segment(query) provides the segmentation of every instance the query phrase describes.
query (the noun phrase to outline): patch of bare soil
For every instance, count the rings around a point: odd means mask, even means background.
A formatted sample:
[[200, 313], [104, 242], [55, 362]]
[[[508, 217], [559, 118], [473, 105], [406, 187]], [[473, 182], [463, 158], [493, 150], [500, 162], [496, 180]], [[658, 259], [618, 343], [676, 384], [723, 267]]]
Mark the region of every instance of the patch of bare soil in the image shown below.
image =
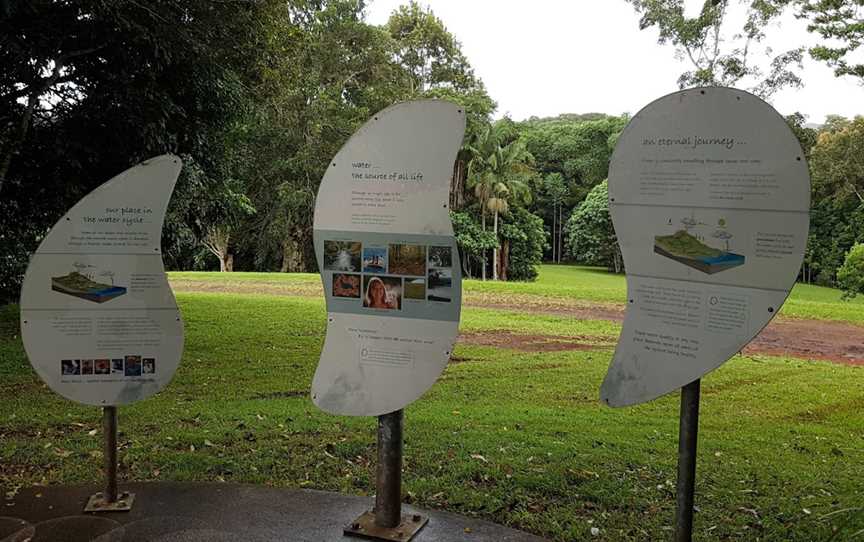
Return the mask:
[[778, 319], [771, 322], [743, 351], [748, 354], [782, 355], [803, 359], [816, 359], [849, 365], [864, 366], [864, 328], [843, 322], [814, 320]]
[[[748, 355], [759, 354], [828, 361], [847, 365], [864, 366], [864, 327], [838, 321], [788, 318], [777, 317], [743, 350]], [[624, 306], [604, 303], [590, 304], [568, 300], [554, 300], [548, 306], [544, 304], [545, 299], [534, 297], [532, 301], [511, 299], [509, 295], [505, 303], [499, 299], [478, 303], [469, 299], [466, 305], [556, 315], [566, 315], [575, 319], [590, 319], [622, 322], [625, 314]], [[524, 340], [516, 340], [517, 344], [525, 344]]]

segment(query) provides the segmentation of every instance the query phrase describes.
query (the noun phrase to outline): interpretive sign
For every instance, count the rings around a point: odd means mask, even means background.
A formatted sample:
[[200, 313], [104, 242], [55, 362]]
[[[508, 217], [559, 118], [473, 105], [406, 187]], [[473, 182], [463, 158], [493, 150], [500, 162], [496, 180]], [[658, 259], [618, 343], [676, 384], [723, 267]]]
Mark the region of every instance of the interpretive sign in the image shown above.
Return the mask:
[[702, 377], [741, 350], [777, 313], [794, 284], [802, 262], [808, 236], [810, 184], [808, 168], [798, 141], [782, 117], [769, 104], [746, 92], [725, 88], [709, 88], [681, 91], [656, 100], [637, 114], [620, 136], [611, 160], [609, 176], [609, 206], [627, 273], [628, 307], [619, 342], [601, 391], [601, 399], [614, 407], [649, 401]]
[[314, 222], [314, 244], [325, 293], [328, 315], [327, 335], [312, 387], [313, 402], [330, 413], [353, 415], [379, 415], [399, 410], [419, 397], [434, 383], [446, 364], [457, 336], [461, 302], [461, 266], [448, 210], [449, 186], [456, 155], [461, 145], [465, 127], [465, 113], [460, 107], [446, 101], [424, 100], [397, 104], [378, 113], [357, 131], [333, 159], [323, 179], [317, 197]]
[[160, 241], [165, 212], [181, 167], [180, 158], [164, 154], [132, 168], [105, 183], [77, 203], [49, 232], [30, 261], [21, 293], [21, 326], [23, 342], [32, 366], [49, 387], [66, 398], [88, 405], [115, 406], [131, 403], [153, 395], [167, 385], [176, 369], [183, 349], [183, 326], [178, 308], [164, 271]]

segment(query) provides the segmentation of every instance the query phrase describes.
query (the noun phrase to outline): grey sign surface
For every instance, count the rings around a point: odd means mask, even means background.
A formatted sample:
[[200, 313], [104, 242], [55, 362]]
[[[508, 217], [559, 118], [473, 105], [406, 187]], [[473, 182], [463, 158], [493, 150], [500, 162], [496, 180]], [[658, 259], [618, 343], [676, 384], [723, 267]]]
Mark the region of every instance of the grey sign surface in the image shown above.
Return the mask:
[[328, 318], [327, 335], [313, 383], [312, 398], [316, 405], [330, 413], [353, 415], [380, 415], [404, 408], [430, 388], [445, 367], [457, 336], [461, 302], [461, 265], [448, 210], [449, 186], [456, 155], [461, 145], [465, 126], [465, 111], [448, 101], [422, 100], [397, 104], [378, 113], [358, 130], [333, 159], [319, 189], [314, 218], [314, 243], [327, 303]]
[[164, 155], [144, 162], [111, 179], [86, 196], [64, 215], [40, 244], [27, 269], [21, 295], [21, 331], [26, 352], [35, 371], [52, 390], [67, 398], [86, 405], [115, 406], [136, 402], [158, 392], [169, 383], [178, 365], [183, 349], [183, 325], [176, 302], [165, 275], [160, 245], [162, 226], [167, 206], [181, 168], [180, 158]]
[[610, 164], [609, 183], [610, 211], [624, 260], [628, 295], [627, 313], [611, 367], [601, 387], [601, 399], [611, 406], [630, 405], [647, 401], [677, 389], [715, 369], [740, 350], [776, 315], [796, 280], [805, 253], [809, 224], [810, 178], [801, 147], [783, 118], [769, 104], [746, 92], [725, 88], [705, 88], [677, 92], [655, 101], [638, 113], [620, 136]]

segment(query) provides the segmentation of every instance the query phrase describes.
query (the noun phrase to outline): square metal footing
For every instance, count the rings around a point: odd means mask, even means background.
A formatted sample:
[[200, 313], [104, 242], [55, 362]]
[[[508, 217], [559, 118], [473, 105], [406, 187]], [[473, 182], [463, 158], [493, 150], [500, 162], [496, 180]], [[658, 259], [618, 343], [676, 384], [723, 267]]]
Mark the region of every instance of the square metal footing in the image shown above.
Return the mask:
[[392, 528], [385, 528], [375, 525], [375, 513], [368, 510], [343, 529], [343, 535], [389, 542], [409, 542], [429, 521], [428, 517], [417, 514], [408, 514], [402, 515], [400, 524]]
[[104, 493], [100, 492], [91, 496], [86, 505], [84, 511], [87, 512], [111, 512], [130, 511], [133, 505], [135, 494], [128, 492], [120, 492], [115, 502], [107, 502], [104, 497]]

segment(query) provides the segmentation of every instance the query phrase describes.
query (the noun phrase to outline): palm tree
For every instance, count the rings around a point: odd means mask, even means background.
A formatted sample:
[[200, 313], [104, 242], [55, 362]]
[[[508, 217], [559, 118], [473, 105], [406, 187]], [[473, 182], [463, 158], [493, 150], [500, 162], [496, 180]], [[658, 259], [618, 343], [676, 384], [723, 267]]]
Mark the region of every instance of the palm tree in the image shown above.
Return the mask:
[[[485, 214], [487, 210], [494, 215], [494, 232], [497, 240], [499, 214], [509, 212], [509, 200], [514, 200], [524, 204], [531, 200], [530, 188], [520, 179], [532, 170], [530, 164], [534, 160], [522, 141], [516, 140], [501, 146], [502, 136], [497, 124], [488, 127], [478, 136], [471, 149], [473, 156], [469, 163], [468, 182], [473, 188], [481, 208], [481, 224], [485, 232]], [[493, 279], [498, 280], [498, 247], [493, 249]], [[485, 280], [486, 266], [484, 257], [482, 278]]]

